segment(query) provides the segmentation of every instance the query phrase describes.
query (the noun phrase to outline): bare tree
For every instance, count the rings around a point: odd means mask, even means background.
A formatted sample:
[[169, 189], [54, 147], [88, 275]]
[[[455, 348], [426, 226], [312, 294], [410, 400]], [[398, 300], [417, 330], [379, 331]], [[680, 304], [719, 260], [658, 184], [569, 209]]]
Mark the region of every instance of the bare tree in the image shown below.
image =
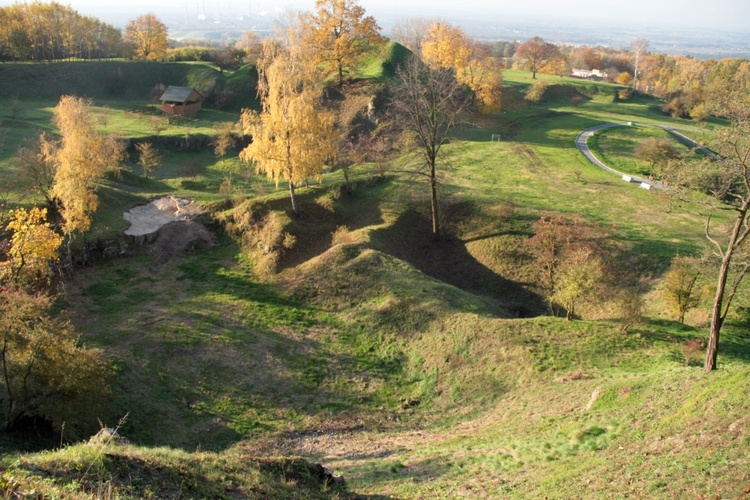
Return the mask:
[[441, 233], [437, 195], [437, 172], [442, 146], [446, 143], [450, 131], [456, 126], [459, 115], [467, 107], [467, 101], [461, 92], [460, 85], [450, 70], [444, 69], [431, 70], [416, 57], [412, 56], [408, 58], [404, 64], [399, 67], [396, 73], [397, 82], [393, 91], [394, 107], [397, 118], [405, 133], [409, 135], [411, 146], [418, 152], [419, 162], [418, 168], [412, 172], [425, 177], [430, 185], [433, 236], [438, 237]]
[[[744, 277], [750, 268], [750, 250], [746, 243], [750, 233], [750, 88], [728, 93], [715, 104], [716, 112], [730, 121], [730, 127], [715, 136], [711, 145], [719, 154], [705, 160], [701, 168], [692, 163], [668, 172], [673, 185], [688, 189], [678, 191], [687, 195], [697, 191], [711, 196], [699, 196], [696, 201], [705, 207], [705, 234], [717, 262], [718, 270], [704, 370], [708, 371], [716, 369], [720, 332], [730, 308]], [[716, 224], [712, 215], [718, 212], [728, 213], [728, 224]]]
[[412, 17], [400, 20], [396, 23], [392, 29], [391, 34], [392, 39], [408, 48], [417, 55], [421, 55], [423, 41], [425, 40], [428, 28], [432, 22], [423, 18]]

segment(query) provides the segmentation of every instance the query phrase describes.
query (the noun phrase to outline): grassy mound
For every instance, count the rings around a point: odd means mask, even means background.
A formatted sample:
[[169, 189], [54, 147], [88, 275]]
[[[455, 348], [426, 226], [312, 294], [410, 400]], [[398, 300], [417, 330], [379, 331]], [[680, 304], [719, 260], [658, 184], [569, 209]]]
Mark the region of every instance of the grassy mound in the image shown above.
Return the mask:
[[345, 490], [343, 483], [338, 482], [319, 465], [300, 459], [271, 458], [259, 459], [239, 449], [220, 454], [196, 452], [192, 453], [166, 448], [146, 448], [124, 444], [94, 444], [73, 445], [57, 451], [28, 455], [21, 458], [5, 457], [0, 466], [0, 488], [6, 496], [36, 496], [43, 492], [44, 497], [67, 498], [317, 498], [339, 497]]

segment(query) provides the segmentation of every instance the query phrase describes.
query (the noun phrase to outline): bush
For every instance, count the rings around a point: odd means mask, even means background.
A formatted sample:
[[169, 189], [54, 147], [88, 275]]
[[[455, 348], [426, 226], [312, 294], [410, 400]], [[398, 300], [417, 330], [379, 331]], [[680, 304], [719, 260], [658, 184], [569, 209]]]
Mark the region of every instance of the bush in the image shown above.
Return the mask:
[[79, 345], [79, 337], [68, 320], [50, 315], [51, 298], [45, 295], [31, 295], [24, 291], [0, 288], [0, 339], [4, 347], [4, 355], [0, 361], [0, 413], [2, 429], [7, 432], [18, 430], [27, 421], [43, 421], [56, 430], [64, 428], [66, 437], [79, 438], [97, 428], [97, 417], [104, 416], [108, 392], [108, 369], [99, 352]]

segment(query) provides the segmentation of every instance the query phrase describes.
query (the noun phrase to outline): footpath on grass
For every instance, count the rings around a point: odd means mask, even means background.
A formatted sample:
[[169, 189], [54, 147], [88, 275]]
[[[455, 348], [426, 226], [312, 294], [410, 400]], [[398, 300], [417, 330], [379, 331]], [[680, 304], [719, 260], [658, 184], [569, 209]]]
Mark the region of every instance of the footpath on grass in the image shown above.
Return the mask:
[[[653, 179], [645, 178], [624, 173], [616, 170], [608, 166], [595, 156], [588, 146], [588, 139], [598, 131], [609, 128], [624, 126], [634, 126], [633, 122], [627, 123], [605, 123], [592, 127], [581, 132], [575, 139], [576, 146], [581, 153], [592, 163], [598, 167], [606, 171], [619, 176], [624, 180], [628, 182], [640, 185], [643, 189], [657, 189], [662, 190], [667, 187], [659, 181]], [[673, 135], [678, 140], [689, 147], [697, 149], [701, 151], [708, 156], [716, 158], [716, 154], [683, 134], [666, 125], [658, 124], [653, 125], [659, 127]]]

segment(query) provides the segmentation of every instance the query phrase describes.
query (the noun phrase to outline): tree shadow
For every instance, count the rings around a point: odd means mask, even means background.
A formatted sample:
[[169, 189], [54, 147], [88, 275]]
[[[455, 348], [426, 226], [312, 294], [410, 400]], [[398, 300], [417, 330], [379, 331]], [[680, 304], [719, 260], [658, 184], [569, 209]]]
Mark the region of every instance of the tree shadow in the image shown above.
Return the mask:
[[375, 232], [372, 239], [375, 248], [407, 262], [427, 275], [476, 295], [490, 299], [502, 310], [514, 317], [532, 317], [543, 314], [546, 308], [541, 297], [523, 287], [520, 283], [509, 280], [499, 275], [477, 260], [466, 248], [466, 242], [452, 237], [446, 237], [436, 240], [431, 233], [431, 220], [415, 208], [410, 208], [402, 213], [393, 225]]
[[[388, 188], [388, 181], [373, 180], [360, 183], [352, 193], [347, 193], [342, 184], [335, 184], [322, 189], [317, 187], [301, 192], [298, 201], [301, 213], [301, 217], [293, 217], [289, 230], [301, 243], [282, 255], [279, 265], [279, 270], [293, 268], [318, 256], [330, 249], [333, 243], [333, 235], [339, 228], [346, 227], [348, 231], [355, 231], [366, 227], [378, 225], [383, 223], [382, 211], [376, 200], [380, 200], [383, 190]], [[288, 199], [284, 199], [282, 204], [274, 204], [272, 208], [287, 210]]]
[[[77, 304], [76, 321], [88, 343], [101, 347], [112, 362], [115, 375], [109, 423], [130, 412], [121, 434], [143, 445], [166, 445], [188, 449], [223, 450], [252, 434], [304, 425], [345, 412], [379, 418], [382, 401], [381, 389], [363, 390], [356, 380], [376, 380], [374, 387], [388, 387], [403, 369], [400, 361], [376, 363], [373, 355], [358, 357], [325, 340], [336, 334], [336, 342], [356, 345], [367, 333], [339, 324], [326, 314], [279, 292], [274, 286], [261, 283], [242, 268], [235, 269], [238, 247], [226, 237], [220, 246], [171, 261], [161, 270], [155, 272], [145, 268], [143, 259], [123, 259], [82, 271], [77, 275], [78, 287], [69, 297]], [[105, 295], [102, 284], [109, 284]]]

